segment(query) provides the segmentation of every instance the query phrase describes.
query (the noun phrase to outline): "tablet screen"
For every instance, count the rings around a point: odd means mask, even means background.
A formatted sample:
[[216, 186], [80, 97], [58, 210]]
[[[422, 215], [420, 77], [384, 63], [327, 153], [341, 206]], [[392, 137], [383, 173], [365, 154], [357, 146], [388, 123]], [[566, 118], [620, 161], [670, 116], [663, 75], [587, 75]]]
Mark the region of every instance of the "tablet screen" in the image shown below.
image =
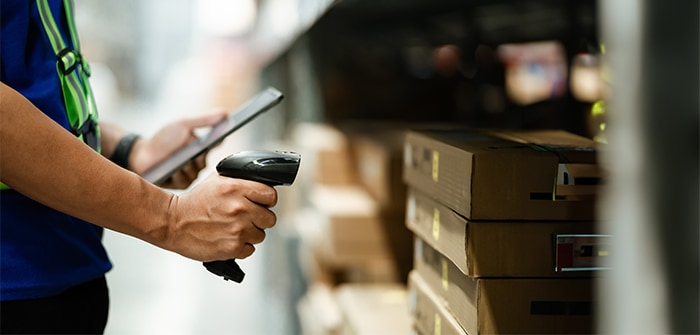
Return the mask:
[[283, 97], [282, 93], [275, 88], [269, 87], [249, 100], [226, 118], [212, 127], [209, 133], [198, 139], [186, 145], [152, 168], [143, 174], [143, 178], [152, 183], [157, 185], [165, 181], [174, 173], [179, 170], [189, 162], [221, 142], [224, 138], [262, 113], [268, 110], [279, 103]]

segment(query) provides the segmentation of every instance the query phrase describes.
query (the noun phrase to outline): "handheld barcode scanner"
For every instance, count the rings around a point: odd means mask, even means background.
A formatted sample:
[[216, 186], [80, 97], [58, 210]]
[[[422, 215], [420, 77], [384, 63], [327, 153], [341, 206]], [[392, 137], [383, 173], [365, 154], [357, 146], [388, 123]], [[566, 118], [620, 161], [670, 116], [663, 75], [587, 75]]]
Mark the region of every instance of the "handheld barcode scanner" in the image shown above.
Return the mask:
[[[220, 175], [235, 178], [250, 180], [260, 182], [272, 186], [289, 186], [294, 182], [299, 168], [301, 157], [299, 154], [293, 152], [273, 151], [243, 151], [229, 156], [220, 161], [216, 168]], [[204, 266], [211, 272], [226, 279], [239, 283], [243, 281], [244, 273], [234, 259], [223, 261], [204, 262]]]

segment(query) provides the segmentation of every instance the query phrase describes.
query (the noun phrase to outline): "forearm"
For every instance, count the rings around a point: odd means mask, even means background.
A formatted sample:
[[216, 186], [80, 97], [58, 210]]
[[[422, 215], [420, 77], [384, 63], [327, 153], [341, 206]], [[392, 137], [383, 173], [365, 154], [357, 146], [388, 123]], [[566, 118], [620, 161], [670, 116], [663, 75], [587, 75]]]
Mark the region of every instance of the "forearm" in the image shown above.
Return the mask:
[[162, 231], [170, 219], [168, 207], [175, 196], [148, 183], [135, 174], [122, 169], [108, 161], [43, 114], [27, 100], [9, 87], [0, 82], [0, 179], [15, 190], [33, 199], [57, 210], [107, 228], [134, 236], [157, 245], [163, 236]]

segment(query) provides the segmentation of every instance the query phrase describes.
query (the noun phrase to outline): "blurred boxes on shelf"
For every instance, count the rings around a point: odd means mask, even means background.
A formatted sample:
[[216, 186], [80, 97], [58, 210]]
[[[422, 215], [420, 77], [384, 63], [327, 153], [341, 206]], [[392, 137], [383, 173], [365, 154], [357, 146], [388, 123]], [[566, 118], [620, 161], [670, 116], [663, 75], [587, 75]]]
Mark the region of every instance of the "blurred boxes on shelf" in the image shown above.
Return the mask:
[[300, 167], [299, 176], [307, 183], [335, 186], [356, 185], [355, 171], [347, 136], [337, 128], [331, 125], [323, 123], [299, 123], [293, 131], [293, 140], [303, 158], [303, 163]]
[[385, 233], [387, 245], [392, 258], [396, 265], [401, 281], [406, 283], [408, 273], [412, 266], [412, 234], [405, 225], [406, 187], [402, 179], [403, 159], [403, 147], [406, 125], [391, 123], [365, 123], [360, 126], [346, 125], [342, 128], [348, 135], [354, 162], [358, 182], [372, 197], [377, 203], [382, 221], [382, 227]]
[[317, 186], [309, 195], [312, 206], [315, 210], [320, 221], [320, 239], [319, 244], [322, 248], [324, 254], [331, 262], [340, 264], [366, 261], [379, 257], [388, 257], [389, 253], [386, 241], [386, 235], [381, 225], [381, 220], [376, 202], [362, 189], [358, 187], [339, 187]]
[[[297, 211], [294, 226], [301, 239], [299, 260], [309, 288], [299, 301], [298, 309], [304, 334], [379, 334], [410, 333], [411, 319], [407, 309], [406, 288], [407, 275], [413, 265], [413, 236], [405, 224], [406, 187], [402, 179], [403, 130], [390, 128], [342, 127], [321, 123], [300, 124], [294, 131], [302, 155], [305, 159], [299, 175], [301, 183], [297, 196], [305, 200]], [[329, 307], [323, 317], [314, 309], [333, 300], [335, 307]], [[342, 324], [337, 320], [342, 313]]]
[[388, 284], [342, 284], [336, 291], [336, 297], [345, 321], [345, 334], [352, 335], [400, 334], [409, 334], [411, 327], [411, 318], [407, 307], [408, 299], [406, 285], [397, 283]]
[[295, 225], [301, 239], [301, 250], [299, 256], [307, 281], [312, 282], [322, 282], [333, 286], [348, 282], [394, 282], [398, 281], [396, 266], [387, 249], [386, 244], [383, 239], [383, 233], [378, 233], [378, 217], [371, 213], [364, 212], [334, 212], [320, 203], [320, 207], [309, 208], [296, 214]]
[[325, 283], [312, 283], [306, 291], [305, 295], [297, 302], [296, 310], [299, 317], [300, 326], [302, 334], [307, 335], [338, 335], [342, 334], [344, 326], [344, 318], [336, 300], [334, 296], [334, 288]]
[[402, 179], [403, 162], [402, 157], [403, 151], [404, 129], [387, 126], [387, 128], [379, 129], [370, 133], [357, 130], [347, 130], [352, 153], [356, 168], [356, 173], [358, 181], [372, 196], [378, 203], [382, 211], [391, 213], [403, 215], [405, 204], [406, 187]]
[[398, 283], [378, 284], [354, 283], [356, 284], [342, 284], [335, 288], [320, 284], [316, 284], [310, 288], [307, 295], [299, 301], [298, 306], [302, 333], [306, 335], [365, 335], [388, 334], [409, 334], [411, 329], [411, 319], [408, 308], [408, 296], [406, 286]]
[[325, 123], [304, 123], [297, 125], [293, 131], [293, 136], [304, 159], [299, 176], [301, 184], [299, 197], [304, 198], [304, 207], [308, 207], [320, 223], [315, 235], [320, 237], [311, 244], [319, 255], [315, 258], [326, 265], [336, 269], [343, 267], [357, 269], [358, 265], [364, 263], [373, 268], [380, 260], [384, 268], [392, 269], [395, 281], [406, 282], [408, 272], [412, 266], [412, 234], [404, 224], [406, 187], [402, 179], [402, 163], [404, 128], [393, 124], [376, 124], [371, 122], [347, 123], [341, 127]]

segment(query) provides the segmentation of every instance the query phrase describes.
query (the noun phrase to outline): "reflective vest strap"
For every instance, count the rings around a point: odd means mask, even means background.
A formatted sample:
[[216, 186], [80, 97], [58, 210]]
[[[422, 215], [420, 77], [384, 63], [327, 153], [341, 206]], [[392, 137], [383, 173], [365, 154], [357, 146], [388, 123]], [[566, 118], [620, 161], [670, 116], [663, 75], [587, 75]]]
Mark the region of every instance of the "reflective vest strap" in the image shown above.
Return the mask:
[[60, 31], [55, 21], [48, 3], [48, 0], [37, 0], [37, 5], [40, 16], [44, 29], [48, 36], [54, 52], [58, 55], [62, 49], [66, 49], [66, 45], [60, 33]]
[[[86, 100], [82, 85], [77, 75], [78, 67], [80, 66], [81, 58], [78, 50], [71, 50], [63, 38], [59, 29], [47, 0], [37, 0], [37, 5], [44, 29], [49, 39], [50, 43], [57, 58], [57, 70], [63, 93], [65, 106], [71, 127], [75, 132], [87, 119], [89, 115], [89, 110], [86, 106]], [[64, 0], [64, 4], [67, 16], [73, 12], [69, 9], [70, 3]], [[72, 19], [67, 19], [69, 28], [72, 37], [73, 33], [71, 27], [72, 23]]]
[[[37, 7], [42, 24], [56, 57], [56, 68], [62, 92], [64, 105], [72, 132], [79, 138], [98, 152], [101, 152], [100, 135], [98, 124], [98, 115], [96, 105], [88, 79], [90, 71], [86, 61], [81, 57], [78, 38], [74, 23], [72, 4], [70, 0], [63, 0], [66, 16], [66, 20], [72, 43], [73, 50], [63, 37], [50, 7], [48, 0], [36, 0]], [[0, 181], [0, 191], [11, 188]]]
[[[73, 7], [72, 0], [64, 0], [64, 5], [66, 13], [67, 21], [72, 41], [75, 49], [80, 51], [80, 46], [78, 37], [74, 22]], [[89, 76], [89, 72], [87, 75]]]
[[[84, 128], [85, 121], [92, 122], [95, 127], [98, 121], [96, 104], [88, 78], [92, 74], [89, 65], [82, 57], [80, 53], [80, 44], [75, 23], [72, 0], [63, 0], [66, 14], [67, 23], [74, 49], [78, 51], [77, 58], [77, 64], [79, 64], [83, 78], [77, 84], [83, 85], [81, 93], [85, 94], [80, 102], [82, 107], [81, 110], [85, 112], [86, 119], [81, 122], [81, 127]], [[96, 134], [98, 140], [99, 138], [99, 128], [95, 128]], [[100, 152], [101, 148], [98, 143], [97, 151]], [[87, 119], [91, 117], [91, 120]]]
[[[96, 126], [98, 119], [96, 105], [88, 79], [89, 73], [89, 68], [80, 53], [79, 42], [74, 23], [72, 4], [70, 0], [63, 0], [68, 28], [73, 44], [73, 49], [69, 48], [59, 30], [47, 0], [36, 0], [43, 26], [49, 39], [57, 59], [57, 70], [62, 89], [65, 106], [71, 127], [75, 135], [79, 137], [85, 141], [86, 134], [79, 131], [83, 129], [92, 129], [97, 127], [85, 127], [86, 122], [92, 123]], [[99, 140], [93, 139], [89, 141], [91, 145], [96, 145], [95, 149], [100, 152]], [[95, 137], [95, 133], [88, 136]]]

